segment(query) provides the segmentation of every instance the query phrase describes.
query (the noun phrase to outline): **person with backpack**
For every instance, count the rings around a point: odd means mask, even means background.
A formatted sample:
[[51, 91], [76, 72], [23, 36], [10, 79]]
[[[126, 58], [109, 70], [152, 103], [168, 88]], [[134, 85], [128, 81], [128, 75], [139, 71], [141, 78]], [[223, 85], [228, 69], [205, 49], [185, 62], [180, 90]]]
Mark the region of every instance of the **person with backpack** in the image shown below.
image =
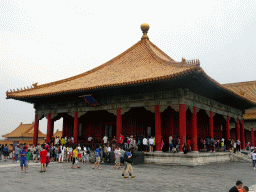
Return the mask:
[[124, 160], [126, 163], [126, 169], [124, 174], [124, 178], [128, 178], [128, 176], [126, 176], [129, 171], [131, 175], [131, 179], [132, 178], [136, 177], [133, 175], [132, 161], [133, 163], [132, 158], [132, 154], [130, 149], [128, 149], [128, 150], [124, 155]]

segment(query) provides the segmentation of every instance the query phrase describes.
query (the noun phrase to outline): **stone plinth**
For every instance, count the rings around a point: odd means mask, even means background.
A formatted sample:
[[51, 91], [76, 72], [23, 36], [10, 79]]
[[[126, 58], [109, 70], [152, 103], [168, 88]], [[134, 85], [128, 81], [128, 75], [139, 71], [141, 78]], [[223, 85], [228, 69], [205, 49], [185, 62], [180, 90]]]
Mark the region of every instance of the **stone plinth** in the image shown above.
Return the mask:
[[230, 161], [238, 161], [239, 159], [233, 157], [233, 156], [230, 152], [226, 152], [208, 153], [207, 152], [203, 153], [189, 153], [185, 154], [179, 153], [172, 154], [174, 153], [150, 153], [148, 152], [144, 154], [144, 163], [152, 164], [171, 165], [177, 165], [194, 166], [203, 165], [211, 163], [218, 163]]

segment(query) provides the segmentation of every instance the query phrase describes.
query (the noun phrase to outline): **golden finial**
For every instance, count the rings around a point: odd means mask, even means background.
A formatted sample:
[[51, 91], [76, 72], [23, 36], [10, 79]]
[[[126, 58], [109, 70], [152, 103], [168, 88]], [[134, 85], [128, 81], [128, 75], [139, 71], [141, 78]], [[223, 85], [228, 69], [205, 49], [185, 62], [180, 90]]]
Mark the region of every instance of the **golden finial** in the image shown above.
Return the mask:
[[141, 24], [141, 29], [143, 33], [143, 35], [141, 39], [143, 40], [144, 39], [149, 39], [147, 35], [147, 33], [149, 29], [149, 24], [145, 23]]
[[186, 59], [182, 57], [182, 63], [185, 64], [186, 63]]

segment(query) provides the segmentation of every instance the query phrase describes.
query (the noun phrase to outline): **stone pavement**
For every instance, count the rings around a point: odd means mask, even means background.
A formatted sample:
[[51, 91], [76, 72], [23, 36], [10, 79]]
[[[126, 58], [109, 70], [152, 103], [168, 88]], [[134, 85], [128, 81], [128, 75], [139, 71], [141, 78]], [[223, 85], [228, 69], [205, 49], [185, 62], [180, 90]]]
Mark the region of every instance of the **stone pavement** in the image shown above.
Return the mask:
[[256, 179], [255, 181], [256, 170], [252, 169], [252, 163], [236, 162], [218, 163], [194, 167], [178, 166], [171, 166], [151, 165], [147, 164], [134, 166], [134, 172], [135, 178], [130, 178], [124, 179], [121, 175], [122, 171], [114, 169], [112, 165], [105, 164], [101, 164], [102, 170], [98, 170], [96, 166], [94, 171], [92, 168], [92, 164], [81, 164], [81, 169], [71, 169], [71, 163], [64, 163], [60, 164], [55, 162], [51, 162], [46, 173], [39, 173], [40, 167], [40, 163], [30, 163], [28, 170], [28, 173], [20, 172], [19, 163], [14, 163], [10, 160], [7, 162], [0, 161], [0, 191], [3, 192], [10, 191], [14, 192], [25, 191], [42, 191], [46, 192], [71, 191], [88, 191], [92, 192], [97, 191], [155, 191], [162, 192], [166, 191], [177, 192], [213, 192], [218, 191], [223, 192], [227, 191], [233, 186], [238, 179], [242, 181], [244, 185], [256, 187]]

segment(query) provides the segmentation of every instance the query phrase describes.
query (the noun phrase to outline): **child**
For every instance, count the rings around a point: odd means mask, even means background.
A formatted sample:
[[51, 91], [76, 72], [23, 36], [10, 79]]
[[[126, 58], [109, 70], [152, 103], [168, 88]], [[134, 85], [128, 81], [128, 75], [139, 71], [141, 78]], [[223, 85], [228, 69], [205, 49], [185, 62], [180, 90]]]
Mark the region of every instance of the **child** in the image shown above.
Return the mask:
[[28, 149], [27, 158], [27, 167], [29, 165], [29, 161], [31, 153], [30, 154], [30, 149]]

